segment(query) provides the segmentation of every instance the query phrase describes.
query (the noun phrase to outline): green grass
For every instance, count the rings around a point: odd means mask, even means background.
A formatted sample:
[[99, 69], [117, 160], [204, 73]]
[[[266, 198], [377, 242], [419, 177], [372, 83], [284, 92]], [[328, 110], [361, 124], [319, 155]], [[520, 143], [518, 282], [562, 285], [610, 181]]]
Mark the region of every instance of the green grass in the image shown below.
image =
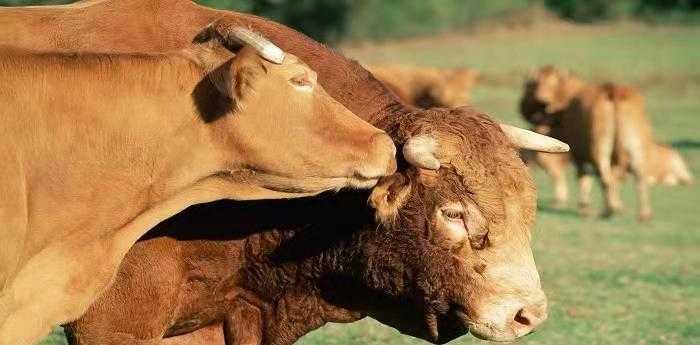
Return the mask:
[[[555, 211], [551, 209], [552, 189], [540, 170], [534, 173], [540, 190], [540, 207], [534, 240], [534, 250], [544, 286], [550, 301], [550, 318], [540, 331], [521, 340], [521, 344], [577, 345], [617, 344], [624, 345], [680, 344], [685, 345], [700, 344], [700, 190], [698, 186], [673, 188], [655, 187], [652, 194], [655, 219], [649, 224], [641, 225], [636, 222], [634, 192], [628, 182], [623, 191], [627, 209], [624, 215], [613, 220], [581, 219], [576, 214], [573, 201], [568, 209]], [[658, 140], [675, 144], [688, 161], [697, 176], [700, 171], [700, 28], [684, 27], [648, 27], [624, 24], [604, 27], [575, 27], [557, 24], [548, 24], [526, 30], [512, 31], [497, 29], [468, 36], [422, 39], [385, 44], [381, 46], [349, 47], [344, 51], [364, 62], [400, 62], [424, 65], [453, 66], [463, 65], [477, 68], [485, 74], [485, 82], [475, 90], [475, 106], [494, 117], [511, 123], [523, 124], [515, 110], [523, 79], [530, 70], [547, 63], [573, 69], [587, 79], [601, 80], [608, 79], [639, 85], [647, 99], [648, 113], [654, 124]], [[349, 325], [330, 324], [304, 337], [299, 343], [304, 345], [403, 344], [423, 343], [370, 320], [365, 320]], [[483, 343], [466, 335], [452, 343], [457, 344]], [[42, 345], [63, 345], [59, 332]], [[574, 177], [571, 171], [570, 185], [575, 200]], [[594, 205], [602, 206], [599, 195]]]

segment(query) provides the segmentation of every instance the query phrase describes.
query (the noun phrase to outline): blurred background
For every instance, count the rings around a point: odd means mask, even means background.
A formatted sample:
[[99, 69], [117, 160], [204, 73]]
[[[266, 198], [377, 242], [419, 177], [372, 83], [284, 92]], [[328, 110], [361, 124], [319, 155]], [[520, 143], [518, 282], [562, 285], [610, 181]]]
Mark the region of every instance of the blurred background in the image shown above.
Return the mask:
[[[572, 71], [588, 82], [610, 81], [632, 85], [643, 94], [656, 141], [670, 145], [680, 152], [696, 176], [700, 170], [700, 0], [324, 0], [200, 0], [205, 5], [259, 14], [280, 21], [331, 45], [366, 65], [387, 64], [447, 68], [465, 67], [481, 74], [472, 91], [471, 102], [480, 110], [500, 120], [527, 127], [517, 110], [526, 77], [542, 65], [549, 64]], [[572, 196], [565, 207], [554, 207], [551, 182], [540, 169], [533, 171], [540, 192], [538, 219], [534, 236], [535, 256], [550, 303], [550, 317], [543, 329], [519, 341], [524, 344], [677, 344], [687, 345], [700, 344], [700, 189], [697, 185], [672, 187], [657, 186], [652, 189], [652, 203], [656, 216], [648, 225], [636, 222], [633, 180], [628, 178], [623, 190], [626, 212], [614, 219], [581, 218], [576, 211], [575, 173], [570, 169], [567, 176]], [[370, 320], [347, 325], [329, 325], [302, 338], [300, 345], [399, 344], [422, 343]], [[71, 1], [0, 0], [0, 5], [61, 4]], [[42, 345], [65, 344], [61, 331], [57, 330]], [[453, 344], [484, 343], [467, 335]], [[598, 211], [603, 205], [598, 189], [592, 206]]]

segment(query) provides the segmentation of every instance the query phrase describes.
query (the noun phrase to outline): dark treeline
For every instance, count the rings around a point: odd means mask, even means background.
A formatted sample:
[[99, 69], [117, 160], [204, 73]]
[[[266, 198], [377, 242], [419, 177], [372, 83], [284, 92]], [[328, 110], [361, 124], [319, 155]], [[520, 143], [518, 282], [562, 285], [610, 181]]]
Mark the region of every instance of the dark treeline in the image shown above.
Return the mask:
[[[538, 10], [545, 9], [564, 19], [586, 23], [622, 19], [635, 19], [657, 23], [680, 23], [691, 24], [700, 23], [700, 0], [486, 0], [482, 1], [452, 0], [196, 0], [207, 6], [248, 12], [271, 18], [295, 28], [317, 39], [328, 42], [336, 42], [342, 40], [371, 40], [432, 34], [463, 29], [483, 20], [496, 20], [512, 17], [525, 18], [543, 12]], [[61, 4], [73, 2], [69, 0], [0, 0], [0, 5], [16, 6], [21, 5]]]

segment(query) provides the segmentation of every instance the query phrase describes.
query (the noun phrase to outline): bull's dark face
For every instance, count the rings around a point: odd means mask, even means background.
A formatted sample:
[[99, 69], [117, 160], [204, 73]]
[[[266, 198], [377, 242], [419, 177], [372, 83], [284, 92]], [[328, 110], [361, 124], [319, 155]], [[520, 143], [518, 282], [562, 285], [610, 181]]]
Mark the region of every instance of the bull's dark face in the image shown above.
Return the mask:
[[520, 111], [523, 118], [531, 124], [535, 126], [549, 125], [554, 121], [552, 114], [548, 114], [546, 111], [546, 106], [547, 104], [537, 99], [536, 94], [537, 82], [531, 79], [526, 81], [524, 88], [524, 93], [520, 102]]
[[526, 82], [524, 88], [524, 93], [520, 105], [520, 112], [527, 121], [536, 126], [551, 126], [556, 123], [560, 111], [567, 107], [570, 100], [572, 88], [577, 88], [578, 80], [566, 72], [561, 71], [551, 66], [546, 66], [541, 68], [530, 78]]
[[478, 338], [499, 341], [510, 341], [529, 333], [546, 319], [546, 298], [541, 288], [530, 245], [530, 232], [535, 212], [535, 190], [526, 169], [505, 137], [493, 122], [473, 112], [465, 111], [446, 113], [414, 130], [429, 134], [440, 144], [435, 155], [441, 163], [437, 170], [409, 167], [379, 183], [370, 197], [370, 203], [376, 210], [377, 218], [387, 230], [383, 258], [391, 257], [392, 269], [402, 266], [405, 290], [417, 307], [421, 316], [417, 318], [415, 313], [404, 312], [393, 315], [381, 311], [372, 316], [405, 332], [435, 342], [445, 342], [466, 333], [467, 329]]

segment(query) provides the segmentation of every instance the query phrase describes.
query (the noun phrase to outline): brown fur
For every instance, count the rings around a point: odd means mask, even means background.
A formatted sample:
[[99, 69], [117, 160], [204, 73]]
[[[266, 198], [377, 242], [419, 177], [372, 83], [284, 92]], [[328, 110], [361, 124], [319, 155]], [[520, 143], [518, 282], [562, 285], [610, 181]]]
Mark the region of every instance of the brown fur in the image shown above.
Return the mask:
[[[243, 200], [300, 197], [348, 186], [363, 186], [395, 170], [394, 147], [389, 136], [356, 117], [317, 86], [314, 72], [290, 54], [281, 65], [265, 62], [251, 47], [236, 48], [236, 57], [216, 39], [198, 43], [182, 51], [165, 54], [81, 54], [8, 52], [0, 58], [4, 86], [0, 92], [2, 118], [0, 158], [8, 164], [0, 172], [0, 194], [4, 195], [0, 208], [3, 237], [14, 240], [0, 246], [0, 343], [29, 344], [54, 323], [68, 321], [80, 315], [100, 291], [108, 285], [115, 270], [129, 246], [156, 223], [193, 204], [224, 198]], [[301, 91], [289, 80], [302, 77], [309, 86]], [[33, 314], [38, 305], [45, 311], [41, 317]], [[57, 287], [52, 292], [44, 291], [47, 284]]]
[[[278, 24], [251, 15], [208, 9], [185, 0], [120, 0], [85, 2], [73, 5], [47, 8], [0, 9], [1, 26], [17, 34], [15, 38], [0, 37], [0, 45], [15, 45], [27, 48], [49, 50], [78, 50], [134, 52], [166, 51], [186, 45], [199, 27], [218, 19], [227, 24], [249, 26], [265, 35], [286, 51], [297, 55], [318, 73], [319, 83], [337, 100], [357, 115], [389, 132], [399, 146], [413, 135], [424, 133], [436, 135], [444, 155], [444, 164], [463, 176], [453, 180], [434, 179], [432, 188], [441, 191], [453, 191], [446, 195], [456, 195], [460, 201], [475, 197], [497, 227], [508, 229], [530, 228], [535, 202], [511, 202], [509, 197], [534, 199], [534, 190], [514, 188], [519, 185], [531, 185], [524, 166], [514, 163], [514, 151], [503, 135], [493, 124], [485, 125], [469, 121], [466, 128], [448, 114], [465, 114], [465, 109], [430, 111], [420, 110], [404, 105], [368, 72], [356, 63], [297, 32]], [[498, 252], [484, 251], [496, 256], [487, 260], [503, 268], [512, 266], [516, 273], [521, 266], [534, 270], [528, 239], [519, 239], [513, 247], [521, 255], [511, 256]], [[503, 190], [491, 191], [490, 186], [502, 185], [495, 181], [489, 167], [497, 167], [515, 178], [504, 180]], [[478, 147], [478, 151], [463, 151], [458, 144], [464, 141], [470, 142], [469, 147]], [[521, 289], [530, 293], [539, 293], [539, 283]], [[521, 275], [511, 272], [504, 280], [517, 279]], [[519, 208], [526, 210], [521, 216], [514, 210]], [[449, 153], [463, 152], [453, 158]], [[442, 135], [443, 128], [452, 132]], [[496, 303], [493, 298], [483, 303]], [[505, 214], [505, 219], [493, 218]], [[474, 192], [469, 184], [474, 182]], [[499, 140], [488, 140], [493, 137]]]
[[[619, 182], [626, 170], [630, 170], [635, 176], [639, 203], [639, 220], [647, 220], [651, 218], [651, 208], [648, 189], [648, 171], [647, 164], [653, 142], [650, 124], [644, 112], [643, 98], [636, 90], [630, 87], [613, 84], [593, 84], [587, 85], [573, 75], [548, 66], [540, 69], [533, 78], [526, 83], [525, 93], [521, 102], [521, 112], [526, 119], [535, 125], [538, 130], [568, 143], [571, 147], [571, 157], [577, 169], [581, 186], [580, 199], [580, 206], [583, 213], [587, 215], [590, 205], [590, 175], [592, 169], [598, 174], [606, 196], [606, 208], [605, 215], [611, 215], [622, 210], [622, 204], [619, 194]], [[540, 155], [539, 161], [552, 168], [549, 173], [556, 177], [559, 203], [564, 201], [566, 193], [561, 191], [564, 183], [563, 172], [560, 167], [568, 161], [563, 158], [555, 159]]]
[[478, 72], [467, 68], [445, 69], [398, 65], [368, 66], [372, 74], [380, 80], [401, 99], [405, 102], [422, 108], [443, 107], [455, 107], [470, 104], [472, 91], [479, 77]]
[[[161, 338], [190, 333], [184, 341], [169, 338], [167, 344], [182, 344], [192, 341], [199, 329], [212, 324], [222, 328], [227, 344], [291, 344], [303, 335], [327, 322], [351, 322], [367, 315], [409, 334], [435, 342], [447, 342], [468, 330], [458, 311], [477, 324], [487, 309], [482, 305], [494, 297], [498, 300], [508, 293], [524, 300], [538, 299], [537, 285], [525, 285], [515, 269], [507, 277], [494, 274], [501, 266], [524, 267], [531, 258], [528, 233], [535, 213], [534, 186], [511, 149], [487, 155], [493, 148], [503, 147], [506, 139], [491, 121], [467, 109], [457, 112], [434, 111], [414, 122], [404, 122], [396, 131], [412, 133], [427, 126], [445, 142], [453, 143], [442, 152], [446, 164], [436, 173], [439, 184], [426, 183], [427, 172], [409, 167], [380, 183], [370, 195], [370, 202], [377, 210], [386, 208], [375, 222], [372, 209], [366, 206], [367, 193], [348, 193], [301, 201], [234, 204], [227, 202], [202, 206], [188, 211], [162, 224], [134, 247], [125, 260], [114, 286], [78, 321], [69, 325], [76, 345], [161, 344]], [[444, 230], [436, 222], [436, 211], [443, 205], [453, 201], [474, 204], [483, 216], [488, 233], [485, 247], [480, 249], [467, 243], [443, 242]], [[437, 317], [438, 337], [434, 339], [425, 323], [431, 314]], [[435, 122], [449, 125], [435, 127]]]

